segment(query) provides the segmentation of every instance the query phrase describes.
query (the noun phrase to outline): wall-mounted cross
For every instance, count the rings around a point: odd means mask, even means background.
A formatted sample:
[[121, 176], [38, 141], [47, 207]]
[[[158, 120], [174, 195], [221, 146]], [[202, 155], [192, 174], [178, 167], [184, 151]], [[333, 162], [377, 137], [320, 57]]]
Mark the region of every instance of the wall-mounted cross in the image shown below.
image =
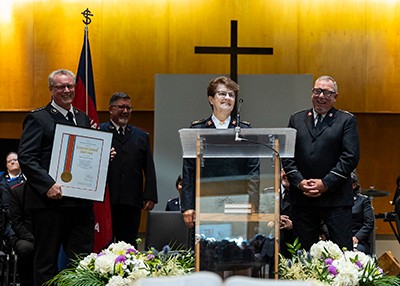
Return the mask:
[[195, 53], [200, 54], [230, 54], [230, 76], [233, 81], [238, 82], [237, 62], [237, 58], [238, 54], [260, 54], [273, 55], [273, 48], [244, 47], [238, 47], [238, 34], [237, 21], [232, 19], [231, 24], [231, 42], [230, 47], [212, 47], [208, 46], [204, 47], [198, 46], [195, 47]]

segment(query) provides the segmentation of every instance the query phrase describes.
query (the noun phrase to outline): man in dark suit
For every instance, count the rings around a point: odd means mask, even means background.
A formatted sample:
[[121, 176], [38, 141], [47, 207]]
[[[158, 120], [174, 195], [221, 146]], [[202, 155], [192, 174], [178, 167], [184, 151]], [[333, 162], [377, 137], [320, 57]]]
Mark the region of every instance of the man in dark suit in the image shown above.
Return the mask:
[[75, 77], [73, 73], [64, 69], [53, 71], [49, 76], [49, 87], [52, 100], [47, 106], [40, 108], [29, 113], [24, 120], [19, 149], [19, 163], [24, 174], [27, 178], [26, 189], [26, 207], [31, 210], [33, 233], [35, 238], [34, 273], [34, 285], [39, 286], [58, 273], [57, 260], [61, 244], [69, 257], [73, 258], [80, 254], [84, 255], [90, 253], [93, 249], [94, 226], [93, 209], [93, 203], [88, 200], [68, 197], [64, 197], [61, 186], [49, 175], [49, 168], [56, 124], [60, 124], [90, 128], [90, 119], [82, 112], [72, 107], [72, 102], [75, 96]]
[[128, 124], [131, 115], [132, 109], [130, 98], [127, 94], [118, 92], [113, 94], [110, 99], [109, 104], [110, 121], [100, 125], [100, 129], [106, 131], [113, 133], [112, 147], [114, 147], [116, 154], [115, 158], [110, 162], [107, 181], [110, 193], [110, 197], [112, 216], [113, 237], [117, 241], [124, 241], [137, 246], [136, 241], [140, 224], [141, 216], [141, 210], [152, 210], [154, 206], [158, 201], [157, 192], [155, 166], [150, 148], [150, 141], [149, 134], [143, 131], [138, 128]]
[[333, 78], [328, 76], [322, 76], [317, 79], [312, 90], [312, 98], [313, 108], [295, 113], [290, 117], [289, 126], [297, 130], [295, 150], [295, 157], [282, 160], [284, 168], [291, 185], [292, 211], [292, 217], [294, 229], [303, 247], [308, 250], [312, 244], [318, 242], [319, 233], [321, 220], [325, 222], [330, 235], [330, 239], [341, 247], [345, 247], [349, 250], [353, 249], [352, 236], [352, 223], [351, 219], [353, 200], [350, 174], [357, 166], [359, 159], [359, 140], [356, 119], [353, 115], [345, 111], [338, 110], [333, 107], [338, 95], [337, 84]]
[[375, 219], [373, 209], [371, 203], [371, 199], [367, 196], [361, 194], [361, 188], [357, 173], [354, 170], [351, 174], [354, 202], [352, 209], [352, 222], [353, 240], [354, 248], [367, 254], [372, 254], [373, 249], [373, 245], [371, 245], [371, 236], [374, 229]]
[[181, 201], [180, 197], [182, 189], [182, 177], [183, 176], [179, 175], [176, 181], [175, 185], [179, 195], [178, 197], [174, 198], [168, 200], [166, 206], [166, 211], [180, 211], [181, 209]]
[[9, 195], [9, 214], [10, 222], [14, 234], [11, 240], [12, 245], [18, 258], [17, 261], [17, 268], [21, 284], [21, 286], [28, 286], [33, 285], [33, 271], [34, 267], [33, 263], [34, 255], [34, 238], [32, 232], [31, 215], [29, 210], [25, 206], [26, 196], [25, 194], [26, 190], [24, 182], [14, 186], [13, 186]]

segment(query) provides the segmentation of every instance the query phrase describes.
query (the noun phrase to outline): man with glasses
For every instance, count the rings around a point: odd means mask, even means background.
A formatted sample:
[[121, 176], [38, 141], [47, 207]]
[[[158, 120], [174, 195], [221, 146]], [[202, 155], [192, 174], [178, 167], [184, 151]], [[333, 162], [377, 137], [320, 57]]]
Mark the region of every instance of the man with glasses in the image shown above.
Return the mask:
[[359, 140], [356, 119], [353, 115], [345, 111], [335, 109], [334, 104], [338, 96], [338, 89], [337, 84], [331, 76], [321, 76], [315, 82], [311, 97], [313, 108], [297, 112], [290, 117], [289, 126], [297, 130], [295, 150], [295, 158], [283, 159], [283, 166], [291, 185], [292, 213], [293, 227], [303, 247], [308, 250], [312, 244], [318, 242], [321, 220], [326, 224], [332, 241], [341, 247], [345, 247], [350, 250], [353, 248], [352, 237], [352, 208], [353, 202], [351, 172], [356, 168], [359, 160]]
[[149, 134], [134, 126], [129, 125], [132, 109], [130, 98], [126, 93], [117, 92], [112, 95], [109, 102], [110, 121], [100, 125], [101, 130], [113, 133], [112, 147], [114, 147], [116, 154], [115, 158], [110, 162], [107, 181], [110, 195], [113, 235], [115, 241], [124, 241], [133, 245], [138, 246], [136, 241], [140, 224], [141, 216], [141, 210], [152, 210], [154, 206], [158, 202], [155, 167], [150, 147], [150, 141]]
[[92, 201], [69, 197], [64, 197], [61, 186], [55, 182], [48, 172], [50, 163], [56, 124], [62, 124], [90, 128], [90, 119], [82, 112], [72, 107], [72, 102], [75, 96], [75, 75], [70, 71], [61, 69], [52, 72], [48, 77], [51, 102], [46, 106], [28, 113], [24, 121], [18, 155], [21, 168], [27, 179], [25, 205], [31, 212], [33, 236], [35, 237], [34, 256], [34, 285], [39, 286], [58, 273], [58, 254], [62, 245], [68, 256], [74, 258], [78, 255], [90, 254], [93, 250], [94, 227], [93, 206]]

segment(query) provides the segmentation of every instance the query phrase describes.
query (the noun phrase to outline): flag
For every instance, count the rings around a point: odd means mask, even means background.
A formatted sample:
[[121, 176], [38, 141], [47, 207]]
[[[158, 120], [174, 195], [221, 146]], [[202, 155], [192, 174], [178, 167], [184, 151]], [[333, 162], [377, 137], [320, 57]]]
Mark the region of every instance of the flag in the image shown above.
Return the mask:
[[[92, 64], [87, 25], [85, 28], [84, 41], [80, 57], [76, 79], [75, 96], [73, 103], [73, 106], [81, 110], [87, 114], [91, 121], [92, 128], [99, 129], [99, 123], [97, 114]], [[94, 252], [98, 252], [107, 246], [112, 241], [112, 227], [110, 202], [108, 189], [106, 186], [104, 202], [95, 202], [94, 205], [95, 227], [94, 240]]]

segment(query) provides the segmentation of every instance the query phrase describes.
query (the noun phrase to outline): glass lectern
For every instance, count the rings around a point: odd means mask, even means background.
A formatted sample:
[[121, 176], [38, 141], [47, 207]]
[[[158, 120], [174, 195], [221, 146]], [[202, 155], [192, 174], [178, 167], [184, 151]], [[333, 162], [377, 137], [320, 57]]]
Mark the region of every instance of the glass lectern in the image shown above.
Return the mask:
[[179, 129], [184, 159], [196, 158], [196, 212], [195, 235], [196, 271], [205, 270], [217, 272], [229, 271], [243, 273], [257, 272], [257, 276], [265, 277], [265, 264], [274, 265], [275, 277], [277, 272], [278, 263], [279, 241], [280, 189], [280, 158], [293, 157], [296, 131], [290, 128], [248, 128], [240, 130], [228, 129]]

